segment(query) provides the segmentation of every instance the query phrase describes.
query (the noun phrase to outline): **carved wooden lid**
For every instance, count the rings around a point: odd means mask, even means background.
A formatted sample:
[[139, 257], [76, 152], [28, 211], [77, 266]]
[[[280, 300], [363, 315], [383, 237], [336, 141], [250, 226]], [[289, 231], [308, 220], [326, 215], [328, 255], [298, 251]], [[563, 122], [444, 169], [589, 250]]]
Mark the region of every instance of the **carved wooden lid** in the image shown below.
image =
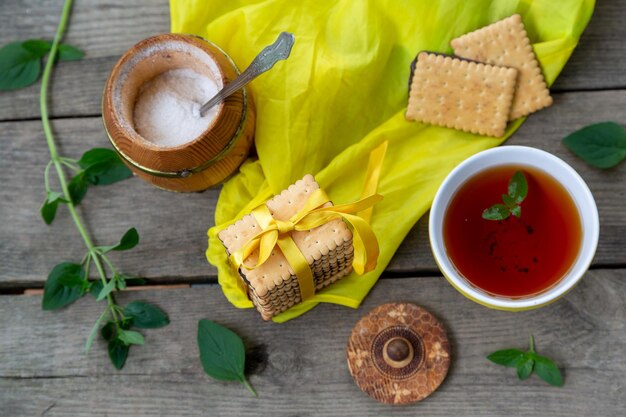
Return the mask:
[[444, 328], [434, 316], [424, 309], [415, 305], [406, 303], [391, 303], [376, 307], [360, 320], [353, 329], [347, 347], [347, 359], [350, 372], [359, 388], [378, 401], [390, 404], [405, 404], [422, 400], [436, 390], [445, 378], [450, 364], [450, 345]]

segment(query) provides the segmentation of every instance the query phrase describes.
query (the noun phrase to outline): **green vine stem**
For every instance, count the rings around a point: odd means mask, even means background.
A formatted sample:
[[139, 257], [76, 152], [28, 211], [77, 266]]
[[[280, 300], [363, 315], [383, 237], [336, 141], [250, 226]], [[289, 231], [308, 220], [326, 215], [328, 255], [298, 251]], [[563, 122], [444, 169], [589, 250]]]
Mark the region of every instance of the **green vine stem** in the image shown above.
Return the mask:
[[[98, 253], [77, 212], [75, 206], [72, 201], [63, 169], [63, 163], [65, 159], [59, 156], [52, 131], [50, 123], [47, 104], [49, 83], [52, 71], [56, 59], [59, 44], [64, 35], [72, 6], [72, 0], [65, 0], [60, 21], [49, 54], [43, 73], [40, 92], [40, 105], [41, 119], [44, 133], [49, 150], [52, 162], [58, 175], [59, 182], [71, 216], [87, 248], [91, 259], [97, 270], [103, 285], [107, 285], [107, 278]], [[107, 297], [108, 307], [115, 322], [119, 322], [118, 314], [113, 296], [110, 293]], [[48, 187], [47, 181], [49, 166], [46, 170], [46, 186]]]

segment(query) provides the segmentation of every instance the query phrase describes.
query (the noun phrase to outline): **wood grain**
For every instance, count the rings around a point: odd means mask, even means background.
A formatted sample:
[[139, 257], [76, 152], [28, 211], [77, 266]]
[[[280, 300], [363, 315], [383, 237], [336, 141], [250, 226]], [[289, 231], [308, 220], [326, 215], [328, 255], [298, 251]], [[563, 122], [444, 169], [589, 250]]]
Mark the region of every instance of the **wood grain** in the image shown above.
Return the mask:
[[[149, 300], [163, 307], [172, 319], [167, 328], [145, 331], [147, 345], [132, 348], [127, 366], [119, 373], [110, 365], [103, 342], [98, 339], [87, 358], [83, 353], [85, 338], [104, 306], [89, 296], [61, 312], [42, 312], [40, 296], [0, 296], [0, 416], [234, 416], [257, 415], [298, 416], [462, 415], [483, 416], [619, 416], [626, 410], [626, 331], [626, 214], [622, 208], [626, 190], [626, 163], [609, 171], [594, 170], [572, 156], [559, 142], [565, 135], [587, 124], [605, 120], [626, 121], [626, 27], [621, 20], [626, 13], [626, 0], [599, 0], [591, 22], [554, 88], [555, 105], [532, 116], [508, 143], [542, 148], [563, 158], [582, 174], [596, 196], [601, 218], [601, 238], [593, 269], [566, 298], [534, 312], [510, 313], [489, 310], [463, 298], [441, 278], [431, 275], [437, 270], [428, 247], [427, 218], [423, 218], [408, 235], [385, 274], [420, 277], [381, 280], [358, 311], [326, 304], [284, 325], [262, 322], [253, 310], [236, 310], [226, 301], [218, 286], [127, 292], [118, 297], [123, 304], [136, 299]], [[15, 291], [24, 286], [41, 287], [50, 268], [59, 261], [81, 259], [84, 248], [67, 212], [61, 208], [53, 226], [45, 226], [37, 214], [43, 197], [43, 169], [49, 158], [38, 118], [38, 84], [22, 90], [0, 94], [0, 138], [0, 164], [5, 176], [0, 192], [0, 288]], [[163, 192], [134, 178], [118, 185], [91, 189], [79, 210], [98, 245], [115, 243], [129, 227], [137, 227], [142, 239], [137, 249], [111, 257], [121, 271], [157, 282], [211, 282], [216, 272], [205, 260], [206, 228], [212, 224], [219, 189], [185, 195]], [[67, 41], [88, 52], [83, 61], [59, 63], [52, 80], [51, 107], [55, 127], [63, 155], [77, 157], [93, 146], [109, 146], [99, 117], [101, 95], [106, 78], [120, 55], [139, 40], [169, 30], [168, 0], [83, 0], [75, 2]], [[353, 325], [374, 306], [391, 301], [409, 301], [426, 307], [447, 326], [454, 356], [449, 375], [437, 392], [420, 404], [398, 408], [378, 404], [359, 391], [348, 373], [344, 348]], [[252, 351], [256, 368], [249, 378], [261, 396], [253, 399], [240, 384], [213, 381], [202, 373], [195, 341], [197, 319], [211, 318], [238, 331]], [[53, 37], [63, 0], [4, 0], [0, 2], [0, 45], [18, 39]], [[529, 334], [535, 334], [538, 352], [554, 358], [564, 369], [566, 384], [562, 389], [552, 388], [535, 377], [519, 382], [513, 370], [490, 364], [484, 357], [493, 350], [508, 347], [524, 348]], [[573, 92], [613, 89], [622, 91]]]
[[[98, 340], [87, 358], [83, 352], [84, 340], [104, 304], [87, 298], [60, 312], [41, 312], [39, 296], [5, 296], [0, 303], [0, 316], [8, 319], [0, 321], [0, 352], [12, 352], [0, 361], [0, 411], [7, 416], [43, 415], [47, 416], [250, 415], [306, 416], [311, 415], [363, 416], [372, 415], [424, 415], [607, 416], [620, 415], [626, 405], [626, 364], [622, 358], [626, 347], [626, 270], [598, 270], [590, 272], [567, 297], [549, 306], [529, 312], [513, 313], [490, 310], [463, 298], [441, 277], [392, 279], [381, 281], [358, 310], [322, 304], [302, 317], [284, 324], [264, 323], [253, 310], [237, 310], [227, 303], [216, 286], [125, 294], [118, 297], [122, 303], [137, 299], [152, 301], [168, 311], [172, 324], [162, 329], [141, 331], [146, 335], [147, 345], [132, 348], [126, 368], [116, 372], [108, 362], [102, 341]], [[441, 388], [422, 403], [400, 409], [378, 404], [357, 389], [346, 367], [345, 348], [351, 329], [361, 316], [379, 304], [401, 300], [421, 305], [435, 315], [447, 329], [452, 347], [452, 367]], [[195, 340], [198, 319], [210, 318], [239, 332], [249, 347], [254, 347], [259, 365], [249, 379], [261, 397], [253, 399], [240, 384], [213, 381], [202, 373]], [[528, 335], [535, 335], [538, 352], [553, 358], [564, 369], [565, 385], [562, 389], [550, 387], [535, 377], [519, 382], [514, 371], [491, 364], [484, 358], [489, 352], [506, 347], [526, 348]]]
[[[140, 245], [131, 251], [112, 255], [116, 265], [125, 273], [165, 282], [206, 282], [217, 273], [205, 260], [206, 231], [213, 222], [218, 190], [210, 190], [200, 194], [175, 194], [155, 189], [137, 178], [110, 186], [90, 189], [79, 209], [90, 230], [94, 231], [97, 244], [111, 244], [118, 240], [129, 227], [137, 227], [141, 237]], [[43, 169], [49, 157], [44, 142], [39, 122], [0, 122], [0, 160], [7, 176], [0, 192], [0, 258], [0, 287], [19, 285], [42, 285], [50, 269], [61, 260], [78, 260], [83, 256], [84, 248], [67, 212], [61, 207], [53, 226], [46, 226], [39, 217], [39, 209], [43, 196]], [[608, 91], [556, 94], [554, 106], [532, 116], [507, 143], [537, 147], [556, 154], [572, 165], [588, 183], [597, 201], [601, 223], [601, 237], [594, 265], [626, 265], [626, 212], [622, 208], [626, 190], [626, 164], [607, 171], [591, 168], [568, 152], [560, 143], [563, 137], [586, 124], [606, 120], [626, 120], [626, 91]], [[437, 271], [428, 243], [427, 222], [425, 217], [412, 230], [388, 267], [387, 274], [431, 273]], [[81, 118], [55, 121], [54, 125], [63, 155], [79, 157], [84, 150], [94, 146], [109, 146], [99, 118]]]
[[[52, 78], [51, 113], [53, 117], [82, 116], [99, 114], [102, 91], [105, 81], [118, 58], [132, 45], [144, 38], [169, 31], [169, 15], [167, 0], [111, 0], [104, 3], [96, 0], [75, 1], [66, 41], [85, 50], [87, 54], [83, 61], [60, 63]], [[626, 88], [626, 45], [623, 41], [626, 37], [626, 27], [617, 17], [626, 15], [626, 0], [606, 0], [597, 2], [595, 12], [572, 57], [554, 87], [553, 91]], [[62, 4], [61, 0], [3, 0], [0, 4], [0, 45], [19, 39], [52, 37], [55, 31]], [[39, 86], [35, 85], [15, 92], [0, 94], [0, 120], [10, 120], [36, 118], [39, 114], [38, 103]]]

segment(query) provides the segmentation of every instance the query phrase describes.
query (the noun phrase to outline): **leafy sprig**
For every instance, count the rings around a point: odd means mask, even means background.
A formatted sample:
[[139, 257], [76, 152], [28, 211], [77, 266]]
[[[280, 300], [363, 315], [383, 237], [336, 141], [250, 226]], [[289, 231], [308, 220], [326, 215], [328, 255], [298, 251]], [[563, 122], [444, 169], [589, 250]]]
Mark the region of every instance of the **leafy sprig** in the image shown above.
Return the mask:
[[[69, 45], [61, 44], [70, 13], [72, 0], [65, 0], [60, 22], [53, 42], [36, 39], [11, 43], [0, 49], [0, 90], [10, 90], [24, 87], [35, 82], [40, 75], [42, 57], [48, 55], [42, 77], [40, 96], [41, 120], [51, 159], [44, 171], [44, 179], [46, 195], [41, 208], [41, 216], [46, 224], [52, 224], [60, 204], [66, 206], [87, 248], [87, 252], [80, 263], [63, 262], [53, 267], [45, 283], [42, 304], [43, 310], [56, 310], [67, 306], [89, 293], [99, 301], [106, 300], [107, 306], [96, 321], [86, 340], [85, 349], [87, 354], [99, 332], [108, 345], [109, 356], [114, 366], [119, 369], [124, 366], [130, 346], [144, 344], [144, 336], [132, 328], [140, 329], [157, 328], [168, 324], [169, 320], [166, 313], [156, 306], [146, 302], [135, 301], [122, 308], [115, 300], [114, 293], [133, 283], [140, 284], [143, 280], [121, 274], [107, 257], [107, 252], [130, 250], [140, 242], [136, 228], [129, 229], [117, 244], [106, 246], [95, 246], [76, 211], [76, 206], [80, 203], [90, 186], [109, 185], [130, 177], [132, 173], [113, 150], [97, 148], [85, 152], [80, 159], [76, 160], [59, 155], [50, 124], [47, 104], [49, 81], [55, 61], [81, 59], [83, 52]], [[52, 189], [49, 177], [53, 166], [57, 174], [60, 189]], [[92, 264], [100, 277], [98, 281], [89, 281], [89, 271]], [[68, 184], [65, 169], [72, 171], [74, 175]]]
[[206, 373], [213, 378], [225, 381], [239, 381], [256, 397], [257, 393], [248, 382], [244, 374], [245, 362], [245, 348], [242, 339], [235, 333], [231, 330], [212, 321], [203, 319], [199, 321], [197, 339], [200, 355], [200, 360]]
[[[0, 90], [13, 90], [26, 87], [36, 82], [41, 74], [41, 60], [52, 51], [53, 42], [39, 39], [29, 39], [31, 40], [13, 42], [6, 45], [0, 49]], [[83, 58], [84, 52], [73, 46], [66, 44], [59, 44], [55, 56], [61, 61], [68, 61], [79, 60]]]
[[563, 144], [575, 154], [590, 165], [597, 168], [606, 169], [616, 166], [626, 158], [626, 130], [621, 126], [613, 122], [604, 122], [590, 125], [589, 125], [569, 135], [563, 139]]
[[521, 204], [527, 196], [528, 190], [528, 185], [525, 175], [520, 171], [516, 171], [509, 181], [508, 188], [508, 194], [503, 194], [502, 197], [503, 204], [496, 204], [484, 210], [482, 214], [482, 218], [488, 220], [493, 220], [497, 221], [506, 219], [512, 215], [519, 218], [521, 215]]
[[534, 348], [534, 339], [531, 334], [529, 345], [529, 351], [525, 352], [518, 349], [506, 349], [497, 351], [487, 356], [487, 359], [499, 365], [516, 368], [519, 380], [525, 380], [534, 372], [543, 380], [551, 385], [561, 387], [564, 383], [561, 373], [557, 365], [549, 358], [537, 354]]
[[[128, 304], [123, 310], [119, 311], [123, 318], [119, 322], [112, 321], [108, 321], [102, 328], [100, 332], [103, 339], [108, 342], [108, 351], [110, 359], [113, 364], [117, 369], [121, 369], [124, 365], [131, 345], [143, 345], [145, 341], [143, 335], [136, 331], [130, 329], [134, 327], [139, 329], [156, 328], [162, 327], [169, 324], [169, 319], [166, 313], [152, 304], [141, 301], [135, 301]], [[98, 328], [102, 325], [103, 320], [99, 319], [94, 326], [89, 338], [94, 338]], [[85, 346], [88, 352], [89, 346]]]
[[63, 157], [59, 158], [61, 164], [75, 173], [68, 185], [69, 199], [65, 197], [63, 193], [51, 189], [49, 178], [50, 168], [54, 165], [54, 160], [50, 160], [44, 171], [44, 180], [46, 192], [46, 196], [40, 210], [43, 219], [46, 224], [50, 225], [54, 220], [59, 204], [66, 204], [71, 200], [76, 207], [82, 201], [90, 185], [110, 185], [132, 176], [132, 172], [127, 168], [116, 153], [112, 149], [94, 148], [83, 154], [79, 160]]

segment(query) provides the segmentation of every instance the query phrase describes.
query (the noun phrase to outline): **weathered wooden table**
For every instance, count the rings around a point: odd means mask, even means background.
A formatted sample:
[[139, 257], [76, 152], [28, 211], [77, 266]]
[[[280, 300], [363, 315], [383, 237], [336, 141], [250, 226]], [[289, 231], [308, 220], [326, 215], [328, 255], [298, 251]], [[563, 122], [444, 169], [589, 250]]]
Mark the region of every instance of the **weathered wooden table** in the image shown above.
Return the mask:
[[[143, 298], [162, 306], [171, 316], [170, 326], [147, 332], [146, 346], [133, 348], [124, 370], [116, 371], [110, 364], [103, 341], [98, 341], [88, 356], [84, 354], [84, 340], [103, 307], [88, 296], [65, 310], [51, 313], [40, 310], [41, 296], [23, 295], [24, 289], [41, 288], [51, 267], [60, 260], [78, 260], [85, 251], [68, 214], [63, 209], [49, 228], [39, 218], [39, 207], [44, 194], [42, 173], [49, 158], [39, 119], [38, 86], [0, 95], [0, 161], [4, 177], [0, 194], [0, 416], [287, 415], [392, 415], [622, 416], [626, 414], [626, 189], [626, 164], [608, 171], [593, 170], [572, 155], [559, 143], [565, 135], [589, 123], [607, 120], [626, 122], [626, 0], [607, 0], [601, 1], [577, 49], [553, 89], [554, 106], [531, 117], [507, 143], [534, 146], [559, 155], [579, 171], [596, 197], [601, 219], [601, 239], [591, 270], [577, 287], [563, 299], [537, 311], [511, 313], [489, 310], [462, 297], [440, 276], [428, 248], [427, 222], [424, 218], [407, 237], [383, 277], [359, 310], [322, 304], [302, 318], [280, 325], [261, 322], [253, 310], [236, 310], [225, 299], [215, 281], [215, 270], [205, 262], [206, 229], [212, 222], [218, 189], [199, 194], [172, 194], [158, 190], [135, 178], [117, 186], [92, 189], [79, 210], [98, 242], [115, 242], [128, 227], [137, 226], [142, 238], [139, 247], [114, 259], [121, 270], [147, 278], [150, 284], [187, 284], [183, 287], [148, 289], [119, 295], [120, 302]], [[380, 303], [403, 300], [423, 305], [440, 318], [449, 330], [455, 360], [442, 387], [422, 404], [396, 408], [379, 404], [362, 393], [350, 378], [345, 359], [345, 347], [350, 330], [361, 315]], [[117, 57], [138, 40], [169, 29], [167, 1], [76, 1], [66, 41], [87, 51], [85, 60], [59, 64], [53, 78], [51, 105], [54, 128], [63, 153], [74, 158], [92, 146], [109, 146], [100, 119], [100, 96], [105, 79]], [[238, 331], [263, 360], [249, 379], [261, 397], [253, 399], [239, 383], [220, 383], [205, 376], [198, 360], [196, 329], [199, 318], [211, 318]], [[62, 1], [4, 0], [0, 3], [0, 45], [16, 39], [52, 37], [59, 18]], [[513, 371], [490, 364], [484, 355], [502, 347], [525, 347], [529, 334], [536, 336], [538, 352], [554, 358], [564, 369], [565, 387], [553, 388], [534, 377], [520, 382]]]

